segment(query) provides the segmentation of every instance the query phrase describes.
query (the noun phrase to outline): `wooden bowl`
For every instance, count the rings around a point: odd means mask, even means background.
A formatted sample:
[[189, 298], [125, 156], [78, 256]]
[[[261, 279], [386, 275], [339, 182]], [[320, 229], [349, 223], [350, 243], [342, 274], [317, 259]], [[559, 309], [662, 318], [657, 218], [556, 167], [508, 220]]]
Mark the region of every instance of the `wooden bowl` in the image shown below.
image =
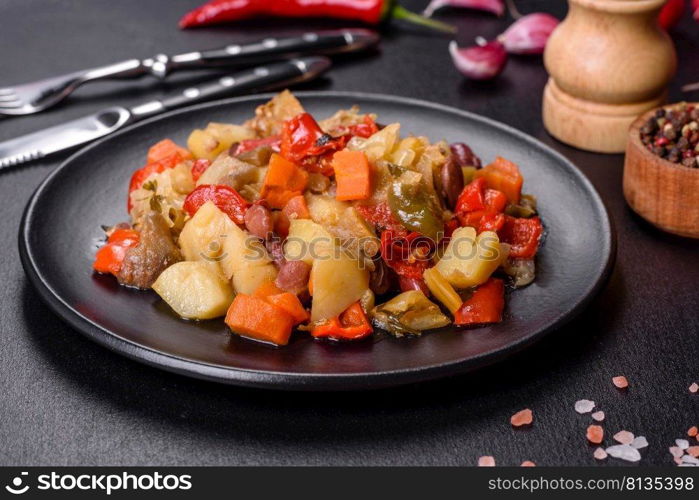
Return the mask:
[[652, 224], [665, 231], [685, 237], [699, 238], [699, 168], [691, 168], [670, 162], [654, 154], [643, 145], [640, 135], [640, 128], [656, 110], [652, 110], [639, 117], [630, 128], [626, 151], [623, 179], [623, 191], [627, 202], [634, 211]]

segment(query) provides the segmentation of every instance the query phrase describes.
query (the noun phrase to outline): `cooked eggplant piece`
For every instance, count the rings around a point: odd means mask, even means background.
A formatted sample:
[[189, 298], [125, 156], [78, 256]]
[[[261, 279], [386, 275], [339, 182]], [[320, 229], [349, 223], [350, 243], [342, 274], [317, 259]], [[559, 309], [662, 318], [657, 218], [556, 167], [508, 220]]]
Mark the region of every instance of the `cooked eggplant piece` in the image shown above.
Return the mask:
[[139, 244], [127, 250], [118, 278], [119, 282], [125, 285], [146, 289], [150, 288], [160, 274], [167, 268], [182, 259], [179, 249], [174, 242], [169, 228], [166, 222], [160, 214], [153, 212], [143, 218], [140, 228]]

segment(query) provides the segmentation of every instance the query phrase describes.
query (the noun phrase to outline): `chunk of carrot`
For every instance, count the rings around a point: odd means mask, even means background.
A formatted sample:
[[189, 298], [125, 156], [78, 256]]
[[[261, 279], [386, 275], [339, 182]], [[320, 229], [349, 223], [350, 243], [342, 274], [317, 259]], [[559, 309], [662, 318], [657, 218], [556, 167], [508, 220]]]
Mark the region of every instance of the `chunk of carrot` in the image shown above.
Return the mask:
[[290, 338], [293, 326], [293, 319], [287, 312], [261, 298], [243, 294], [237, 294], [227, 312], [225, 322], [235, 333], [255, 339], [280, 345], [286, 345]]
[[496, 157], [495, 161], [481, 169], [477, 170], [474, 175], [475, 178], [485, 177], [488, 188], [500, 191], [506, 195], [509, 202], [515, 204], [519, 202], [521, 194], [523, 179], [518, 167], [515, 163], [500, 157]]
[[285, 292], [275, 285], [274, 281], [269, 281], [264, 283], [257, 288], [253, 294], [253, 296], [265, 299], [270, 296], [280, 294]]
[[359, 200], [368, 199], [371, 195], [371, 168], [366, 156], [362, 151], [351, 151], [346, 149], [337, 152], [333, 155], [332, 166], [335, 173], [335, 177], [337, 186], [336, 193], [336, 199], [342, 201]]
[[271, 156], [268, 168], [261, 191], [261, 197], [266, 199], [271, 208], [281, 209], [294, 197], [302, 194], [306, 187], [308, 182], [308, 173], [292, 162], [275, 153]]
[[282, 290], [276, 286], [274, 282], [270, 281], [264, 283], [257, 288], [253, 294], [254, 297], [260, 298], [284, 311], [292, 317], [295, 325], [310, 320], [310, 315], [296, 295]]
[[305, 309], [296, 295], [288, 292], [284, 292], [266, 297], [267, 302], [283, 310], [292, 317], [294, 324], [304, 323], [310, 319], [310, 315], [306, 309]]

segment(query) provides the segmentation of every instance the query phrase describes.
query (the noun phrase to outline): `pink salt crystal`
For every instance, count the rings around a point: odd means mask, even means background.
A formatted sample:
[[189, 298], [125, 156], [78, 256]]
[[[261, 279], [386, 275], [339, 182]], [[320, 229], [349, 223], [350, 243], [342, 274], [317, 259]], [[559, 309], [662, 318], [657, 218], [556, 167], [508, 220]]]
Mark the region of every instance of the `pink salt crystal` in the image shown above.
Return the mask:
[[678, 458], [679, 458], [684, 454], [682, 449], [677, 446], [673, 446], [668, 448], [673, 457]]
[[480, 456], [478, 460], [478, 466], [481, 467], [494, 467], [495, 465], [495, 461], [494, 457], [490, 456]]
[[699, 446], [691, 446], [687, 448], [686, 452], [695, 458], [699, 458]]
[[699, 428], [698, 430], [697, 426], [693, 426], [688, 429], [687, 434], [690, 437], [694, 437], [698, 435], [699, 433]]
[[643, 436], [636, 436], [631, 443], [631, 446], [637, 449], [639, 449], [647, 447], [648, 445], [647, 439]]
[[674, 462], [678, 465], [682, 464], [682, 459], [678, 457], [673, 457]]
[[695, 393], [699, 392], [699, 384], [698, 384], [695, 382], [689, 386], [689, 389], [690, 393], [697, 394]]
[[634, 434], [628, 431], [624, 430], [622, 430], [613, 436], [616, 441], [623, 444], [630, 444], [633, 442], [634, 438]]
[[606, 452], [603, 448], [600, 447], [595, 450], [593, 455], [595, 459], [599, 460], [603, 460], [604, 459], [608, 456]]
[[628, 382], [625, 376], [616, 376], [612, 378], [612, 381], [615, 386], [620, 389], [624, 389], [628, 387]]
[[587, 427], [586, 436], [588, 441], [594, 444], [598, 444], [602, 443], [604, 435], [604, 431], [602, 427], [597, 425], [591, 425]]
[[592, 413], [591, 417], [596, 421], [600, 422], [604, 420], [605, 418], [605, 413], [602, 411], [596, 411], [598, 412]]
[[521, 467], [535, 467], [536, 465], [534, 462], [530, 461], [527, 460], [527, 461], [522, 462]]
[[627, 444], [622, 444], [609, 447], [605, 450], [607, 454], [615, 458], [618, 458], [627, 461], [636, 462], [640, 460], [641, 456], [638, 450], [634, 448]]
[[688, 440], [682, 439], [676, 439], [675, 442], [676, 446], [680, 448], [681, 450], [685, 450], [689, 447], [689, 443]]
[[511, 425], [515, 427], [525, 426], [531, 424], [533, 420], [532, 409], [525, 409], [518, 412], [511, 417]]
[[581, 414], [589, 413], [594, 409], [595, 405], [594, 401], [583, 399], [575, 402], [575, 411]]

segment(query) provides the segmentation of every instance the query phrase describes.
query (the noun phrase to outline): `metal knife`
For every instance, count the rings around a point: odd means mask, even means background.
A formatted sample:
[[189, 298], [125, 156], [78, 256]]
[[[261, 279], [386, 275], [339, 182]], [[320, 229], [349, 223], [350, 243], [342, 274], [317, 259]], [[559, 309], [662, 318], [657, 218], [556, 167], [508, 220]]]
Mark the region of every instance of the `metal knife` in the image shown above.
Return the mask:
[[105, 136], [139, 120], [159, 114], [178, 107], [235, 94], [277, 88], [312, 79], [324, 72], [331, 66], [330, 60], [322, 56], [308, 56], [279, 62], [247, 69], [218, 79], [211, 83], [189, 88], [164, 98], [150, 101], [129, 108], [123, 107], [112, 107], [93, 114], [14, 139], [0, 143], [0, 169], [34, 160], [58, 152], [67, 150]]

